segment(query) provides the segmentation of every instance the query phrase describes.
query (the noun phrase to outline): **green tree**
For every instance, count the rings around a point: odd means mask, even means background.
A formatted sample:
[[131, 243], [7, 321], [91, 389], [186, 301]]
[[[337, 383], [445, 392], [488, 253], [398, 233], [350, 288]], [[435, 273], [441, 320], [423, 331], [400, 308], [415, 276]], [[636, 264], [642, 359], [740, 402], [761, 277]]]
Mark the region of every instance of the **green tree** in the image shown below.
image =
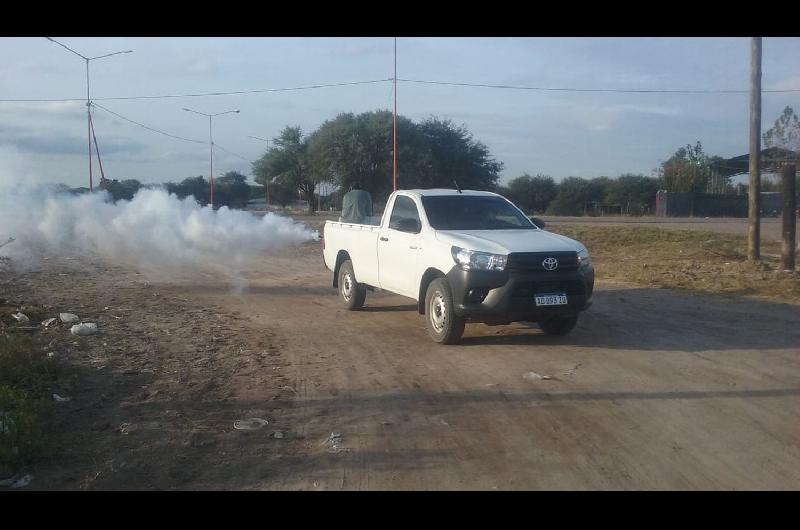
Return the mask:
[[190, 177], [178, 183], [169, 182], [165, 184], [166, 191], [176, 195], [182, 199], [189, 196], [193, 196], [195, 200], [203, 206], [209, 204], [210, 187], [208, 181], [202, 176]]
[[660, 187], [659, 179], [632, 174], [624, 174], [610, 182], [606, 188], [604, 196], [604, 204], [611, 206], [619, 206], [622, 212], [636, 214], [641, 214], [654, 211], [656, 193]]
[[782, 165], [792, 163], [796, 165], [800, 151], [800, 120], [791, 107], [787, 106], [779, 117], [774, 123], [773, 127], [763, 134], [763, 139], [765, 147], [770, 150], [763, 162], [768, 168], [779, 171]]
[[582, 215], [590, 209], [602, 204], [607, 189], [612, 181], [607, 177], [599, 177], [589, 180], [578, 177], [567, 177], [559, 183], [556, 195], [547, 210], [547, 214], [558, 215]]
[[215, 206], [227, 206], [230, 208], [245, 208], [250, 196], [250, 187], [246, 182], [246, 176], [236, 171], [230, 171], [215, 180]]
[[497, 191], [507, 197], [524, 211], [530, 213], [540, 213], [546, 211], [550, 203], [555, 197], [557, 193], [557, 187], [552, 177], [541, 175], [533, 177], [527, 174], [521, 176], [511, 180], [505, 188]]
[[[457, 127], [449, 121], [432, 117], [418, 124], [398, 115], [398, 187], [406, 189], [440, 187], [452, 188], [456, 180], [461, 188], [482, 189], [494, 189], [503, 164], [492, 159], [486, 146], [474, 139], [465, 126]], [[376, 204], [383, 202], [392, 189], [393, 160], [392, 115], [390, 111], [373, 111], [356, 115], [351, 113], [342, 114], [322, 124], [319, 129], [309, 136], [309, 160], [320, 181], [334, 182], [341, 190], [348, 190], [355, 181], [373, 194]]]
[[131, 200], [138, 190], [142, 188], [142, 184], [136, 179], [128, 179], [120, 181], [115, 179], [111, 180], [106, 179], [105, 186], [106, 191], [110, 194], [114, 202], [121, 200]]
[[[392, 154], [392, 115], [387, 111], [374, 111], [360, 114], [344, 113], [331, 120], [327, 120], [313, 133], [309, 136], [309, 159], [315, 172], [320, 176], [320, 180], [334, 183], [341, 189], [348, 190], [357, 182], [376, 197], [387, 196], [392, 188], [393, 159]], [[408, 130], [408, 120], [398, 117], [398, 137]], [[403, 149], [399, 149], [400, 158], [399, 163], [403, 163]]]
[[462, 189], [495, 190], [503, 164], [492, 158], [488, 149], [483, 143], [476, 141], [465, 125], [457, 126], [449, 120], [441, 120], [435, 117], [431, 117], [419, 124], [422, 135], [428, 139], [430, 150], [430, 169], [436, 185], [450, 188], [455, 180]]
[[714, 169], [715, 165], [723, 160], [719, 157], [710, 157], [704, 152], [700, 140], [694, 146], [688, 145], [679, 149], [665, 162], [661, 166], [659, 174], [666, 190], [676, 192], [698, 192], [713, 191], [719, 187], [719, 179], [724, 178], [723, 186], [727, 188], [729, 185], [728, 178], [720, 177]]
[[314, 192], [318, 179], [314, 179], [312, 166], [308, 153], [309, 141], [303, 135], [299, 126], [291, 127], [287, 125], [277, 137], [273, 139], [272, 146], [262, 157], [253, 164], [253, 172], [256, 182], [265, 185], [268, 181], [291, 187], [302, 195], [307, 202], [309, 212], [313, 212], [316, 206], [314, 198]]

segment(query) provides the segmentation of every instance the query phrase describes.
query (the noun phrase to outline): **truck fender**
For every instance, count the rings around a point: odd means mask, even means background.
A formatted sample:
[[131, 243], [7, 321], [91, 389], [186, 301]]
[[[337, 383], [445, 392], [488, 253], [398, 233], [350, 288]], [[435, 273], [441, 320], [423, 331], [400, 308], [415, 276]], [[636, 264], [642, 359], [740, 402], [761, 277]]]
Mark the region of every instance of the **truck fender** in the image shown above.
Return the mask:
[[342, 263], [346, 261], [351, 259], [348, 252], [344, 250], [340, 250], [337, 255], [335, 264], [333, 272], [333, 282], [332, 284], [334, 288], [338, 288], [338, 273], [340, 269]]
[[425, 313], [425, 300], [428, 287], [433, 280], [437, 278], [442, 278], [446, 276], [443, 272], [435, 268], [428, 268], [422, 276], [420, 283], [418, 299], [418, 310], [419, 314], [424, 315]]

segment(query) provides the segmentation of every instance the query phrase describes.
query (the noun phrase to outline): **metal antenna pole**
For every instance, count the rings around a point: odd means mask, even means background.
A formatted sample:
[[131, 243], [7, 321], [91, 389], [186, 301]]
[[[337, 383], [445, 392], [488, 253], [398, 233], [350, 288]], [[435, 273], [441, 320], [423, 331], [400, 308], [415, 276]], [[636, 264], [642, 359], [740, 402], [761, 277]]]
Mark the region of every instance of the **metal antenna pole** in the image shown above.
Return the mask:
[[394, 75], [393, 79], [394, 93], [393, 128], [393, 191], [397, 190], [397, 126], [397, 61], [397, 39], [395, 36], [394, 41]]

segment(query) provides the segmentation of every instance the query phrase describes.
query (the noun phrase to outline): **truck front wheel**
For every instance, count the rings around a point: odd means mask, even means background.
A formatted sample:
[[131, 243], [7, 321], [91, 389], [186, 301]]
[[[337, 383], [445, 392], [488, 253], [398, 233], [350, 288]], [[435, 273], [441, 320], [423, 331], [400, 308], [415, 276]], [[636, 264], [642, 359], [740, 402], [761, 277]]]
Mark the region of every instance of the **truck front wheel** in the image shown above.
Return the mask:
[[437, 278], [431, 282], [427, 289], [425, 305], [426, 326], [429, 334], [434, 341], [441, 344], [455, 344], [461, 339], [465, 326], [465, 319], [456, 315], [454, 311], [453, 297], [448, 282], [443, 278]]
[[356, 279], [351, 261], [347, 260], [340, 265], [338, 280], [339, 293], [344, 306], [348, 310], [354, 311], [363, 307], [366, 296], [366, 287], [358, 283]]

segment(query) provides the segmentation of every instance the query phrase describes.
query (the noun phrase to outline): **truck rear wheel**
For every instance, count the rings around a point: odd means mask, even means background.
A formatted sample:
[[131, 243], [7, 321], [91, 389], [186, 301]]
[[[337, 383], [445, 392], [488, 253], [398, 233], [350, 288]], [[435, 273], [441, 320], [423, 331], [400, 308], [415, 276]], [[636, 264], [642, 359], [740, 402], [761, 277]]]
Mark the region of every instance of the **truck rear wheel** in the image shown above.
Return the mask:
[[545, 333], [549, 335], [562, 336], [568, 334], [575, 326], [579, 316], [566, 317], [556, 316], [543, 321], [539, 322], [540, 327]]
[[339, 271], [338, 279], [339, 293], [344, 306], [348, 310], [354, 311], [363, 307], [366, 296], [366, 287], [358, 283], [356, 279], [351, 261], [347, 260], [341, 264]]
[[465, 319], [456, 315], [454, 311], [453, 297], [448, 282], [443, 278], [437, 278], [430, 283], [426, 292], [425, 307], [426, 326], [429, 334], [434, 341], [441, 344], [455, 344], [461, 339], [465, 326]]

